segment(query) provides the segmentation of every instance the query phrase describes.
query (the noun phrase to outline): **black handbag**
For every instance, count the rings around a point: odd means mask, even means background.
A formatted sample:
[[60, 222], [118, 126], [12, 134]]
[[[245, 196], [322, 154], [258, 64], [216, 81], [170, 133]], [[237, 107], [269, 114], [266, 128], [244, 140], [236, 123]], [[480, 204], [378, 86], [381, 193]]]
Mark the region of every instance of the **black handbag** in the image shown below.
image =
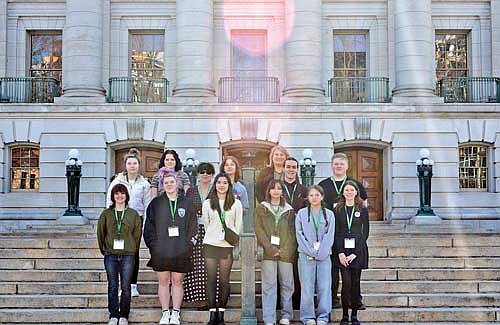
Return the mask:
[[225, 222], [223, 222], [222, 218], [220, 218], [224, 231], [224, 240], [228, 242], [229, 244], [233, 246], [237, 246], [239, 243], [239, 235], [227, 226]]

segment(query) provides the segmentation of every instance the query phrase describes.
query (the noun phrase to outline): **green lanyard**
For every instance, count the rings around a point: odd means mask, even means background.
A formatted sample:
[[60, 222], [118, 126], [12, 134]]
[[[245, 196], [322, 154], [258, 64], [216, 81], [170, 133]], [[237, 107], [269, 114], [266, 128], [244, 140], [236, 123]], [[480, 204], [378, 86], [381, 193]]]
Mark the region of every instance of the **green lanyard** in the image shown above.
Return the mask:
[[168, 198], [169, 202], [171, 214], [172, 222], [173, 224], [175, 220], [175, 215], [177, 211], [177, 204], [178, 200], [176, 198], [175, 201], [174, 206], [172, 206], [172, 201], [169, 199]]
[[343, 188], [347, 180], [347, 176], [345, 176], [341, 185], [340, 188], [338, 188], [335, 180], [332, 176], [331, 179], [335, 188], [335, 190], [337, 194], [338, 197], [340, 195]]
[[282, 209], [279, 205], [276, 210], [274, 210], [271, 205], [271, 211], [274, 217], [275, 225], [275, 233], [277, 232], [278, 228], [281, 218]]
[[118, 218], [118, 214], [116, 209], [115, 207], [114, 212], [115, 217], [117, 224], [117, 225], [118, 234], [122, 234], [121, 233], [122, 224], [124, 219], [126, 209], [124, 209], [121, 213], [121, 217], [120, 221]]
[[127, 183], [129, 183], [131, 186], [136, 183], [137, 180], [137, 176], [136, 179], [134, 181], [134, 183], [130, 183], [129, 178], [127, 173], [126, 177]]
[[223, 207], [220, 206], [220, 202], [219, 204], [219, 208], [221, 212], [220, 216], [219, 214], [220, 219], [223, 224], [225, 223], [225, 212], [223, 208]]
[[[203, 197], [203, 193], [202, 192], [201, 187], [198, 183], [197, 189], [198, 187], [198, 192], [201, 203], [203, 203], [203, 202], [205, 199], [205, 197]], [[207, 193], [210, 192], [210, 186], [209, 188]]]
[[353, 205], [352, 210], [350, 216], [351, 217], [349, 217], [347, 209], [347, 206], [344, 206], [345, 212], [346, 212], [346, 216], [347, 220], [349, 233], [351, 232], [352, 223], [355, 210], [354, 206]]
[[315, 230], [317, 239], [319, 240], [318, 237], [318, 233], [319, 225], [322, 223], [320, 222], [321, 208], [318, 213], [317, 218], [314, 217], [314, 214], [311, 208], [311, 217], [313, 224], [313, 226]]
[[297, 183], [295, 183], [291, 196], [290, 194], [287, 186], [285, 183], [285, 189], [290, 200], [290, 203], [293, 204], [294, 199], [294, 195], [297, 187]]

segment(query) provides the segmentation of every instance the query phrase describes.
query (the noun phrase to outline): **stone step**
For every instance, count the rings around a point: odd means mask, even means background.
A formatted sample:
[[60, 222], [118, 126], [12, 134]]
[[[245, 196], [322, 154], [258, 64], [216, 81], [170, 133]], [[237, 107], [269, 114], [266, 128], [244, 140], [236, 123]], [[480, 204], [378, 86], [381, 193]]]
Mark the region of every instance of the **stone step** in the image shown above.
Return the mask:
[[[396, 319], [401, 322], [422, 322], [426, 323], [449, 322], [495, 322], [500, 320], [500, 308], [374, 308], [367, 308], [367, 310], [359, 312], [360, 321], [373, 322], [391, 322]], [[95, 309], [24, 309], [22, 313], [15, 309], [0, 309], [0, 323], [83, 323], [103, 323], [107, 321], [108, 313], [105, 308]], [[130, 316], [130, 322], [150, 323], [157, 322], [160, 317], [160, 308], [143, 308], [141, 309], [132, 309]], [[208, 321], [208, 311], [184, 311], [181, 317], [182, 323], [203, 323]], [[228, 309], [225, 314], [227, 323], [238, 322], [240, 317], [240, 309]], [[338, 322], [341, 316], [341, 312], [332, 312], [331, 317], [331, 322]], [[261, 310], [257, 310], [257, 318], [261, 321]], [[298, 321], [298, 311], [294, 312], [294, 320]]]
[[[366, 306], [371, 307], [452, 307], [496, 307], [500, 306], [500, 293], [480, 294], [390, 294], [381, 293], [383, 294], [363, 294], [363, 301]], [[107, 308], [107, 294], [96, 294], [94, 295], [0, 295], [0, 305], [4, 308], [59, 308], [63, 306], [66, 308]], [[138, 286], [142, 296], [132, 298], [132, 304], [133, 308], [159, 308], [160, 306], [158, 298], [156, 294], [142, 294], [141, 284]], [[241, 305], [241, 295], [237, 294], [231, 294], [228, 304], [228, 308], [239, 308]], [[256, 299], [257, 306], [261, 306], [261, 297], [257, 294]], [[184, 303], [182, 308], [190, 308], [194, 304]]]
[[[500, 292], [500, 281], [485, 281], [481, 280], [473, 281], [375, 281], [367, 281], [361, 280], [362, 293], [491, 293]], [[98, 294], [107, 293], [107, 282], [102, 281], [100, 282], [40, 282], [36, 283], [25, 282], [21, 282], [13, 284], [5, 283], [0, 285], [0, 294]], [[152, 294], [157, 293], [157, 281], [140, 282], [142, 292]], [[241, 293], [241, 285], [237, 282], [231, 282], [231, 293]], [[260, 293], [260, 282], [256, 282], [256, 291]]]
[[[390, 269], [367, 269], [362, 272], [362, 280], [411, 280], [420, 281], [465, 280], [487, 280], [500, 281], [500, 269], [406, 269], [402, 270]], [[101, 269], [99, 270], [46, 270], [42, 272], [38, 270], [3, 270], [0, 274], [0, 283], [5, 282], [86, 282], [107, 281], [106, 271]], [[148, 281], [157, 281], [157, 274], [149, 268], [139, 270], [139, 282]], [[241, 270], [233, 268], [231, 272], [231, 281], [241, 281]], [[256, 280], [261, 281], [261, 274], [260, 270], [256, 270]]]
[[[491, 257], [486, 259], [484, 258], [462, 257], [432, 257], [428, 258], [401, 257], [370, 257], [370, 261], [369, 265], [370, 269], [413, 269], [417, 268], [424, 269], [457, 269], [472, 268], [476, 269], [485, 268], [500, 268], [500, 258]], [[34, 269], [41, 270], [98, 270], [104, 268], [102, 257], [85, 259], [80, 258], [64, 259], [57, 258], [25, 259], [4, 259], [0, 258], [0, 270], [30, 270]], [[146, 264], [149, 258], [141, 258], [141, 270], [147, 269]], [[233, 269], [240, 269], [242, 263], [236, 259], [233, 263]], [[256, 261], [256, 267], [260, 269], [260, 262]]]

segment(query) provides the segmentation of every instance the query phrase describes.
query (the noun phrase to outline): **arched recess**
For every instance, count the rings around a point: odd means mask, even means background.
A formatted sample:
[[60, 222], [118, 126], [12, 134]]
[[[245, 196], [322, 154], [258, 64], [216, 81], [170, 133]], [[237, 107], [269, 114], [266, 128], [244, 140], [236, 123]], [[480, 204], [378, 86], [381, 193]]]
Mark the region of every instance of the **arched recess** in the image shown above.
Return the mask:
[[239, 161], [242, 167], [250, 167], [255, 168], [257, 173], [269, 163], [269, 154], [272, 148], [277, 144], [273, 142], [258, 140], [235, 140], [233, 141], [229, 141], [221, 144], [222, 159], [226, 156], [235, 156]]
[[391, 155], [390, 144], [385, 142], [368, 140], [351, 140], [334, 143], [334, 152], [344, 152], [349, 158], [349, 166], [348, 175], [361, 181], [367, 190], [369, 215], [371, 221], [389, 221], [392, 204], [392, 192], [390, 179], [392, 178], [390, 165]]
[[140, 151], [141, 167], [141, 173], [149, 179], [154, 175], [158, 169], [158, 162], [164, 150], [164, 144], [159, 142], [151, 141], [141, 141], [119, 141], [111, 143], [109, 145], [108, 165], [110, 166], [109, 171], [110, 178], [123, 170], [123, 158], [127, 153], [130, 148], [135, 148]]

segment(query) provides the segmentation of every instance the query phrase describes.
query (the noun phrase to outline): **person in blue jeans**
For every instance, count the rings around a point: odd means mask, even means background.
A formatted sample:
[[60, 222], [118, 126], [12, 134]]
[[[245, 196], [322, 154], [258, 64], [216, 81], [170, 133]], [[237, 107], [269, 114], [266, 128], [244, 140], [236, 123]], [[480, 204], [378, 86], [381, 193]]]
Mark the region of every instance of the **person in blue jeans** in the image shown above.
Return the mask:
[[[324, 207], [323, 201], [324, 195], [323, 188], [317, 185], [313, 185], [308, 190], [308, 206], [298, 211], [295, 223], [299, 256], [298, 260], [299, 276], [301, 288], [300, 318], [302, 323], [306, 325], [325, 325], [328, 323], [332, 305], [331, 288], [331, 261], [330, 257], [334, 241], [335, 227], [335, 218], [332, 211]], [[314, 298], [315, 290], [318, 298], [317, 317], [315, 317]]]
[[[103, 211], [98, 221], [97, 232], [97, 237], [100, 250], [104, 257], [104, 265], [106, 270], [108, 282], [108, 295], [109, 325], [127, 325], [130, 310], [131, 294], [131, 282], [134, 270], [135, 261], [135, 257], [139, 249], [142, 231], [142, 222], [140, 217], [136, 210], [127, 207], [130, 197], [127, 187], [123, 184], [116, 184], [111, 190], [111, 206]], [[121, 282], [121, 296], [120, 301], [118, 295], [118, 287]]]

